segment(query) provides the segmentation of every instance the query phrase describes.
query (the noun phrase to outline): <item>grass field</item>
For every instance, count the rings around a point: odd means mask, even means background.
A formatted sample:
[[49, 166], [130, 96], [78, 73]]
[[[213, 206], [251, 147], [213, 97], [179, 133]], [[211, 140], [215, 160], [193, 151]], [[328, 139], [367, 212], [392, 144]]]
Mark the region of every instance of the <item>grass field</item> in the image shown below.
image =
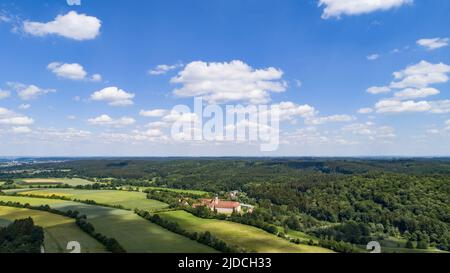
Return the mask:
[[71, 252], [66, 249], [67, 243], [71, 241], [76, 241], [80, 243], [82, 253], [101, 253], [106, 252], [105, 247], [80, 229], [78, 227], [73, 219], [45, 212], [33, 210], [0, 206], [0, 220], [3, 220], [4, 224], [18, 219], [22, 219], [30, 217], [34, 220], [35, 224], [44, 228], [45, 237], [44, 244], [46, 253], [60, 253]]
[[179, 193], [183, 193], [197, 195], [201, 196], [208, 195], [209, 193], [204, 191], [194, 190], [186, 190], [170, 188], [154, 187], [139, 187], [139, 188], [141, 191], [146, 190], [161, 190], [173, 192]]
[[85, 200], [92, 200], [100, 204], [113, 205], [120, 205], [128, 209], [133, 209], [137, 208], [143, 210], [148, 210], [152, 211], [164, 209], [168, 207], [168, 204], [155, 200], [150, 200], [146, 198], [146, 194], [141, 192], [135, 192], [107, 190], [86, 190], [64, 189], [38, 189], [40, 190], [27, 191], [17, 193], [20, 195], [26, 195], [28, 194], [46, 197], [53, 195], [67, 197], [72, 199]]
[[6, 201], [19, 202], [24, 204], [28, 203], [33, 206], [43, 205], [47, 204], [53, 208], [63, 211], [72, 210], [76, 210], [88, 216], [88, 220], [93, 224], [97, 231], [109, 237], [115, 238], [128, 252], [133, 253], [212, 253], [216, 252], [214, 249], [198, 243], [183, 236], [173, 233], [138, 216], [130, 211], [89, 205], [68, 201], [39, 198], [34, 198], [10, 196], [0, 196], [0, 201]]
[[36, 185], [58, 185], [66, 184], [72, 186], [82, 186], [87, 185], [94, 184], [94, 182], [87, 180], [79, 178], [33, 178], [31, 179], [21, 179], [15, 180], [19, 183], [23, 185], [29, 185], [27, 186]]
[[231, 222], [212, 219], [203, 219], [195, 216], [184, 211], [171, 211], [158, 214], [165, 219], [176, 222], [185, 229], [191, 232], [202, 232], [209, 231], [215, 236], [230, 245], [236, 245], [244, 248], [250, 251], [262, 253], [330, 253], [333, 251], [319, 247], [304, 245], [297, 245], [289, 242], [276, 236], [254, 227]]
[[[302, 242], [304, 243], [308, 243], [311, 239], [314, 243], [318, 243], [318, 239], [303, 232], [298, 231], [294, 230], [288, 230], [288, 232], [286, 235], [290, 238], [294, 239], [298, 239]], [[284, 228], [282, 227], [277, 227], [279, 232], [284, 232]]]

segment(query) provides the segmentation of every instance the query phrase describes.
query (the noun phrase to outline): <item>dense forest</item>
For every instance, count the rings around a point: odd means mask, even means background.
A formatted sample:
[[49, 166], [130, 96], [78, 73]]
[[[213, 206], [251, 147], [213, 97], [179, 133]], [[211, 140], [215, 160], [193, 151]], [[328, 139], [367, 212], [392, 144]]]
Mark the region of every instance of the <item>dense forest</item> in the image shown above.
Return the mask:
[[[50, 170], [45, 173], [40, 173], [38, 177], [73, 176], [89, 178], [113, 178], [113, 183], [127, 185], [139, 185], [150, 183], [155, 186], [201, 190], [222, 194], [228, 191], [237, 190], [244, 193], [244, 201], [257, 205], [257, 209], [250, 219], [235, 219], [260, 225], [266, 223], [310, 233], [326, 240], [344, 241], [354, 244], [364, 244], [373, 239], [381, 239], [389, 236], [406, 238], [408, 246], [420, 248], [431, 246], [450, 251], [450, 177], [450, 159], [413, 159], [287, 158], [278, 159], [270, 158], [215, 158], [189, 159], [175, 158], [173, 159], [105, 159], [69, 161], [57, 163], [36, 164], [31, 167]], [[25, 174], [2, 172], [0, 180], [14, 179]], [[62, 173], [60, 169], [69, 170]]]
[[30, 218], [26, 218], [28, 219], [17, 220], [11, 224], [6, 227], [0, 229], [0, 253], [40, 253], [43, 244], [44, 238], [44, 232], [42, 228], [34, 225], [34, 221]]

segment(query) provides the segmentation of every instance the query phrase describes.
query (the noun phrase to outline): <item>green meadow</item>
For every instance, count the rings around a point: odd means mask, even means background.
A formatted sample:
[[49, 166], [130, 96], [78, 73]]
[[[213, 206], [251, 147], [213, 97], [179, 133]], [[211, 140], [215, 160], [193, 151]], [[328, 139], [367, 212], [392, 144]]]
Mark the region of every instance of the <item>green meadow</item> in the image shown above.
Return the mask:
[[87, 234], [78, 227], [73, 219], [50, 213], [41, 211], [26, 209], [0, 206], [0, 221], [5, 225], [19, 219], [23, 219], [31, 217], [34, 220], [35, 224], [44, 228], [44, 248], [47, 253], [65, 253], [70, 251], [66, 249], [68, 243], [72, 241], [76, 241], [80, 243], [82, 253], [98, 253], [107, 252], [103, 245]]
[[48, 197], [54, 195], [85, 201], [86, 200], [92, 200], [99, 204], [112, 205], [112, 206], [119, 205], [132, 210], [136, 208], [143, 210], [147, 210], [152, 211], [164, 209], [168, 207], [168, 204], [155, 200], [150, 200], [146, 198], [146, 194], [141, 192], [110, 190], [88, 190], [66, 189], [40, 189], [38, 190], [19, 192], [18, 195], [28, 195], [28, 194], [37, 196]]
[[261, 253], [331, 253], [332, 251], [324, 248], [306, 245], [297, 245], [255, 227], [232, 222], [213, 219], [202, 219], [184, 211], [172, 211], [168, 212], [163, 212], [158, 214], [164, 219], [169, 220], [177, 223], [186, 230], [199, 233], [208, 231], [216, 237], [231, 245], [242, 247], [249, 251]]
[[174, 192], [182, 194], [190, 194], [202, 196], [207, 195], [209, 195], [209, 193], [205, 191], [195, 190], [187, 190], [171, 188], [155, 187], [139, 187], [139, 190], [143, 191], [144, 190], [157, 190]]
[[40, 198], [35, 198], [11, 196], [0, 196], [0, 201], [4, 201], [19, 202], [23, 204], [28, 203], [33, 206], [45, 205], [47, 204], [51, 207], [63, 211], [72, 210], [76, 210], [83, 214], [87, 215], [89, 222], [93, 224], [96, 230], [106, 236], [114, 238], [130, 253], [212, 253], [216, 252], [214, 249], [182, 236], [169, 231], [138, 216], [131, 211], [90, 205], [69, 201]]
[[94, 182], [84, 179], [78, 178], [31, 178], [29, 179], [19, 179], [15, 181], [19, 183], [20, 184], [26, 186], [47, 185], [55, 185], [59, 184], [61, 185], [66, 184], [72, 186], [82, 186], [87, 185], [94, 184]]

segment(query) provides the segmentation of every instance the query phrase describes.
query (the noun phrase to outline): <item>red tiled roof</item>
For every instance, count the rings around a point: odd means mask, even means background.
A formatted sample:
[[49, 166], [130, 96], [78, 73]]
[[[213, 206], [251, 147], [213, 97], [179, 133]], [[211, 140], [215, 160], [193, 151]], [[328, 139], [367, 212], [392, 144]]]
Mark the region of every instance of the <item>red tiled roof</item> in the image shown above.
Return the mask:
[[239, 207], [240, 205], [240, 203], [239, 202], [229, 201], [225, 201], [219, 200], [217, 204], [216, 203], [214, 199], [200, 199], [200, 202], [204, 205], [205, 205], [211, 208], [224, 209], [234, 209]]

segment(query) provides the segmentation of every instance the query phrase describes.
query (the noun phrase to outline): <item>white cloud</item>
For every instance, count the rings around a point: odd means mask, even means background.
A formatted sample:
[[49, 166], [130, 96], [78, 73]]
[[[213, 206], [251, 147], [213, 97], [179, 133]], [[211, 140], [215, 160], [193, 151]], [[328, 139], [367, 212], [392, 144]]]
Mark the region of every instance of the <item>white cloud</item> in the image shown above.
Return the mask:
[[327, 19], [333, 17], [339, 18], [343, 15], [356, 15], [369, 13], [381, 10], [387, 10], [399, 7], [403, 5], [412, 3], [412, 0], [319, 0], [319, 7], [324, 6], [324, 10], [322, 16], [323, 19]]
[[168, 73], [170, 71], [174, 70], [183, 66], [180, 62], [179, 64], [169, 65], [164, 64], [156, 66], [156, 67], [148, 72], [149, 74], [154, 76], [161, 75]]
[[53, 89], [44, 89], [34, 85], [26, 85], [21, 83], [13, 82], [9, 82], [7, 83], [11, 88], [15, 89], [19, 96], [22, 100], [30, 100], [35, 99], [40, 96], [48, 93], [55, 92], [57, 92]]
[[167, 112], [166, 110], [162, 109], [155, 109], [153, 110], [141, 110], [139, 114], [144, 117], [160, 117], [164, 116]]
[[53, 143], [57, 141], [70, 142], [85, 140], [92, 140], [94, 136], [90, 131], [81, 130], [73, 128], [64, 129], [48, 128], [39, 128], [34, 132], [34, 136], [42, 141], [47, 141]]
[[405, 100], [421, 98], [425, 98], [430, 96], [437, 95], [441, 92], [440, 91], [434, 88], [420, 88], [422, 89], [407, 88], [407, 89], [394, 93], [394, 97], [401, 100]]
[[354, 117], [347, 115], [331, 115], [333, 116], [320, 117], [316, 117], [307, 119], [306, 122], [308, 124], [315, 125], [319, 125], [332, 122], [349, 122], [355, 120], [355, 117]]
[[388, 99], [384, 100], [382, 100], [375, 105], [376, 111], [379, 113], [392, 113], [415, 112], [425, 112], [431, 110], [431, 104], [426, 101], [414, 102], [416, 101], [403, 101]]
[[53, 34], [62, 36], [66, 38], [73, 39], [79, 41], [95, 39], [100, 34], [101, 22], [98, 18], [78, 13], [74, 11], [71, 11], [64, 15], [58, 15], [53, 21], [45, 23], [37, 22], [25, 21], [23, 25], [23, 30], [29, 34], [42, 37]]
[[0, 100], [3, 99], [7, 98], [11, 95], [9, 91], [1, 90], [0, 88]]
[[277, 110], [279, 114], [280, 120], [291, 120], [297, 117], [308, 118], [313, 117], [317, 112], [314, 107], [313, 107], [309, 105], [298, 105], [292, 102], [280, 102], [282, 103], [272, 105], [272, 109]]
[[374, 110], [371, 108], [362, 108], [358, 110], [358, 113], [361, 114], [369, 114], [373, 112]]
[[429, 39], [421, 39], [417, 41], [417, 44], [428, 49], [429, 50], [433, 50], [448, 46], [449, 42], [449, 38], [433, 38]]
[[108, 87], [96, 92], [91, 95], [91, 99], [95, 101], [106, 101], [112, 106], [127, 106], [132, 105], [134, 104], [133, 100], [135, 96], [135, 94], [131, 93], [127, 93], [127, 92], [117, 87]]
[[28, 127], [24, 126], [20, 126], [18, 127], [14, 127], [12, 128], [12, 132], [16, 134], [25, 134], [30, 133], [33, 131]]
[[383, 139], [389, 139], [396, 138], [395, 129], [391, 127], [387, 126], [377, 126], [372, 122], [367, 122], [365, 123], [361, 123], [351, 124], [346, 126], [342, 128], [343, 131], [348, 132], [349, 132], [356, 135], [367, 136], [370, 140]]
[[71, 6], [75, 6], [73, 5], [80, 6], [81, 4], [81, 0], [66, 0], [68, 5]]
[[53, 72], [55, 74], [60, 77], [69, 79], [74, 80], [84, 80], [87, 75], [87, 73], [81, 65], [77, 63], [73, 63], [71, 64], [65, 63], [53, 62], [48, 65], [47, 68]]
[[[85, 70], [83, 66], [77, 63], [70, 63], [72, 64], [67, 63], [53, 62], [48, 65], [47, 68], [59, 77], [68, 79], [73, 80], [86, 80], [88, 74]], [[101, 75], [99, 74], [93, 74], [89, 80], [94, 81], [101, 81], [102, 79]]]
[[161, 120], [167, 124], [171, 124], [176, 122], [183, 123], [190, 123], [195, 122], [199, 120], [199, 117], [194, 113], [185, 113], [172, 110], [169, 114], [165, 115]]
[[380, 87], [376, 86], [374, 86], [367, 89], [368, 94], [369, 93], [374, 94], [381, 94], [390, 92], [392, 90], [388, 87], [384, 86]]
[[440, 101], [430, 101], [429, 103], [431, 107], [431, 112], [435, 114], [441, 114], [450, 113], [450, 100], [442, 100]]
[[18, 108], [22, 110], [26, 110], [32, 107], [31, 106], [30, 104], [20, 104]]
[[432, 84], [443, 83], [447, 82], [449, 79], [447, 75], [450, 71], [450, 66], [443, 63], [434, 64], [424, 61], [422, 61], [417, 64], [409, 66], [405, 69], [401, 71], [394, 72], [394, 76], [397, 81], [391, 83], [391, 88], [401, 89], [410, 88], [408, 87], [417, 88], [423, 88], [428, 86]]
[[103, 78], [102, 77], [100, 74], [93, 74], [90, 79], [91, 81], [98, 82], [102, 81]]
[[286, 83], [281, 80], [283, 72], [272, 67], [264, 69], [255, 69], [241, 61], [236, 60], [228, 63], [208, 63], [200, 61], [193, 62], [189, 64], [175, 77], [171, 79], [171, 83], [182, 84], [182, 87], [174, 90], [173, 93], [179, 97], [186, 97], [203, 96], [205, 100], [212, 104], [217, 103], [223, 103], [233, 101], [241, 101], [255, 104], [268, 103], [270, 100], [270, 92], [280, 93], [286, 91]]
[[34, 123], [33, 119], [26, 116], [21, 115], [14, 112], [5, 108], [0, 107], [0, 125], [22, 126], [25, 126], [30, 125]]
[[93, 125], [108, 126], [118, 127], [122, 127], [131, 125], [135, 123], [135, 119], [128, 117], [123, 117], [116, 119], [114, 119], [109, 116], [105, 114], [95, 118], [88, 119], [88, 122]]
[[377, 60], [379, 58], [379, 54], [370, 54], [372, 55], [368, 55], [367, 58], [366, 56], [367, 60], [372, 61]]

